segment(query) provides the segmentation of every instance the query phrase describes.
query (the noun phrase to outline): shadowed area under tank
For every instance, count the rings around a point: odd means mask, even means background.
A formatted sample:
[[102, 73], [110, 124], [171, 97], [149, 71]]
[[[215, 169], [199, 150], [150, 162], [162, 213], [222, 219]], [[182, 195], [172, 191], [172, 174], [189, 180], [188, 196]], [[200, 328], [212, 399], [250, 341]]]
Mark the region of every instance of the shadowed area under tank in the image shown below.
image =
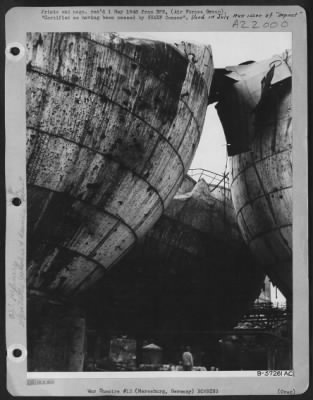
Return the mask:
[[263, 62], [253, 63], [226, 68], [216, 79], [214, 86], [220, 85], [217, 108], [227, 138], [231, 165], [231, 191], [239, 226], [246, 242], [259, 263], [263, 265], [266, 272], [286, 297], [290, 300], [292, 295], [292, 152], [291, 53], [287, 51], [280, 56], [276, 56]]
[[39, 296], [28, 296], [27, 340], [28, 362], [27, 371], [79, 371], [83, 370], [85, 352], [86, 334], [86, 322], [84, 312], [80, 309], [74, 306], [61, 303], [49, 303], [46, 299]]
[[155, 225], [126, 257], [120, 262], [88, 293], [84, 302], [87, 306], [87, 318], [89, 325], [115, 332], [124, 332], [135, 335], [150, 332], [155, 337], [165, 335], [180, 335], [184, 332], [212, 331], [232, 327], [258, 295], [265, 276], [256, 265], [238, 230], [229, 190], [209, 185], [203, 180], [196, 182], [187, 176], [180, 189], [163, 215]]
[[210, 46], [185, 45], [176, 47], [162, 42], [119, 37], [115, 34], [79, 33], [32, 33], [27, 35], [27, 186], [28, 208], [27, 242], [28, 264], [28, 289], [54, 296], [60, 300], [76, 295], [92, 285], [137, 242], [160, 217], [178, 189], [189, 166], [199, 141], [204, 121], [213, 68]]

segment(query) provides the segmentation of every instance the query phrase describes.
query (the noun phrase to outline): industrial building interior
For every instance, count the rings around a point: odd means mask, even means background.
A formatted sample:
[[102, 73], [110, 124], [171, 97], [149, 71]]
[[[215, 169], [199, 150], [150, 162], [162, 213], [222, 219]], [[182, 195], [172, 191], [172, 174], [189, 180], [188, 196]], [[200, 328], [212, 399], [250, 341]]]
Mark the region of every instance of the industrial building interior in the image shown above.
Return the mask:
[[[29, 33], [27, 40], [27, 177], [28, 212], [27, 227], [27, 317], [28, 371], [231, 371], [292, 369], [292, 158], [291, 51], [287, 50], [264, 61], [247, 61], [235, 66], [215, 68], [212, 47], [184, 42], [173, 45], [147, 39], [125, 38], [116, 34], [52, 33]], [[206, 114], [208, 108], [216, 110], [225, 136], [227, 166], [222, 174], [192, 165], [201, 136]], [[191, 352], [193, 363], [186, 368], [183, 355]]]

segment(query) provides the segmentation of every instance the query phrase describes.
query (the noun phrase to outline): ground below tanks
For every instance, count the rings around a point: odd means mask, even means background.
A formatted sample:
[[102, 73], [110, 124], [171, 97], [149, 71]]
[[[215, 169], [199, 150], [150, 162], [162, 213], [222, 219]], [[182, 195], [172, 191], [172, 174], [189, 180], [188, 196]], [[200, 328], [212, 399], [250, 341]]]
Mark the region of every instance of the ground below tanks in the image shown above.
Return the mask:
[[249, 305], [258, 295], [265, 276], [255, 264], [242, 238], [237, 226], [229, 191], [218, 188], [211, 193], [212, 187], [202, 180], [197, 183], [190, 178], [186, 178], [181, 188], [161, 218], [136, 247], [97, 285], [84, 303], [88, 305], [87, 319], [91, 325], [113, 332], [124, 332], [145, 337], [150, 334], [152, 339], [164, 335], [168, 341], [178, 336], [192, 334], [193, 340], [198, 332], [233, 327], [247, 309]]
[[291, 72], [291, 53], [287, 51], [283, 54], [262, 62], [246, 64], [227, 68], [223, 71], [218, 71], [215, 77], [214, 88], [220, 86], [218, 95], [213, 101], [218, 101], [217, 108], [227, 139], [231, 164], [231, 192], [239, 226], [246, 242], [259, 263], [263, 265], [266, 273], [290, 301], [292, 292], [292, 135]]
[[190, 164], [198, 144], [205, 116], [213, 66], [210, 47], [182, 43], [178, 47], [155, 41], [121, 38], [114, 34], [60, 33], [32, 33], [27, 36], [27, 152], [28, 247], [28, 288], [33, 291], [55, 296], [59, 299], [68, 298], [92, 285], [112, 264], [117, 262], [158, 219], [176, 192]]

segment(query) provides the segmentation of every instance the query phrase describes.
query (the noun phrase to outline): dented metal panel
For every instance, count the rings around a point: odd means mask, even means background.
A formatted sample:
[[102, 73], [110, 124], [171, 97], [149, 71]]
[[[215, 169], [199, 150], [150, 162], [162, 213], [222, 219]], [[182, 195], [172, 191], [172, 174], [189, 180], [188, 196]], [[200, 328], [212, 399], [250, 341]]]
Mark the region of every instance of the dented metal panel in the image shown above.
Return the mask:
[[175, 47], [161, 42], [128, 38], [124, 39], [114, 34], [60, 33], [32, 33], [27, 36], [27, 173], [28, 195], [28, 287], [50, 294], [67, 297], [92, 283], [100, 268], [107, 269], [117, 262], [157, 220], [173, 197], [189, 167], [200, 138], [203, 125], [213, 70], [211, 51], [209, 47], [192, 45], [198, 60], [193, 60]]
[[228, 93], [224, 93], [218, 105], [218, 111], [223, 124], [226, 118], [228, 129], [233, 129], [231, 135], [236, 148], [236, 137], [242, 141], [240, 129], [245, 130], [246, 145], [250, 151], [239, 152], [231, 157], [231, 191], [239, 225], [245, 239], [249, 246], [272, 280], [280, 289], [287, 298], [291, 299], [292, 287], [292, 118], [291, 87], [291, 53], [287, 51], [283, 54], [266, 61], [233, 68], [238, 75], [238, 82], [228, 87], [229, 95], [233, 103], [227, 103]]

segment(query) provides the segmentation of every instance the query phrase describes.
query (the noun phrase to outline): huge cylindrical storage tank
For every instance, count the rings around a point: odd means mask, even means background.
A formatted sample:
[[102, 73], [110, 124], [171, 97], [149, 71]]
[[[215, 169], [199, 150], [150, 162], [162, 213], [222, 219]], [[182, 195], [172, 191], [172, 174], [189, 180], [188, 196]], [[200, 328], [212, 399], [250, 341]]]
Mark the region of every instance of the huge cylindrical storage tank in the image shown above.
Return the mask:
[[174, 46], [156, 41], [122, 38], [114, 34], [62, 33], [32, 33], [27, 35], [27, 184], [28, 218], [27, 230], [28, 246], [28, 290], [55, 296], [59, 299], [66, 298], [89, 287], [110, 267], [117, 262], [158, 219], [175, 194], [190, 164], [198, 144], [205, 116], [213, 66], [210, 46], [197, 47], [197, 59], [190, 57], [186, 45], [183, 52]]
[[264, 279], [264, 274], [256, 265], [238, 229], [232, 204], [229, 189], [208, 184], [203, 180], [196, 182], [188, 176], [163, 215], [154, 226], [127, 256], [120, 261], [90, 293], [89, 298], [85, 303], [89, 308], [90, 322], [99, 326], [105, 321], [104, 327], [109, 326], [112, 330], [129, 332], [135, 335], [142, 332], [143, 337], [166, 338], [167, 344], [172, 336], [181, 337], [191, 332], [193, 340], [201, 332], [210, 332], [233, 327], [258, 295]]
[[225, 73], [227, 83], [219, 95], [217, 109], [229, 144], [231, 168], [231, 191], [239, 225], [245, 240], [257, 260], [263, 267], [273, 282], [287, 298], [291, 299], [292, 289], [292, 118], [291, 87], [291, 53], [287, 51], [283, 54], [262, 62], [252, 63], [226, 68]]

